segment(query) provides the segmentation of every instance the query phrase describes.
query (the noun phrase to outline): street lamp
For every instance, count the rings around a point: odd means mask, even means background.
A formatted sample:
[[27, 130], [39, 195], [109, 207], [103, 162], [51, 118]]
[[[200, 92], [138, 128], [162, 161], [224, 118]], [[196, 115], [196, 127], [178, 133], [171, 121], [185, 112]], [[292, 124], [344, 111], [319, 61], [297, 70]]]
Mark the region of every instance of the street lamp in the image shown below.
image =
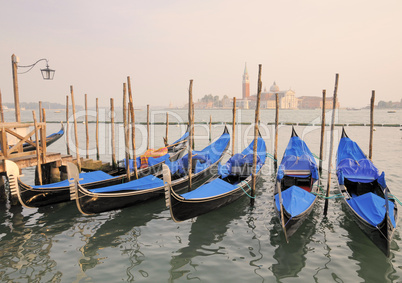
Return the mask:
[[[17, 56], [13, 54], [11, 57], [12, 61], [13, 79], [14, 96], [15, 108], [15, 112], [16, 122], [21, 122], [20, 117], [19, 93], [18, 88], [18, 81], [17, 74], [23, 74], [28, 72], [38, 63], [42, 61], [46, 61], [46, 67], [45, 69], [41, 69], [42, 76], [44, 80], [52, 80], [54, 76], [55, 70], [49, 68], [48, 64], [48, 60], [44, 58], [37, 61], [34, 64], [26, 66], [18, 66], [19, 60]], [[17, 68], [29, 68], [28, 70], [20, 73], [17, 73]]]

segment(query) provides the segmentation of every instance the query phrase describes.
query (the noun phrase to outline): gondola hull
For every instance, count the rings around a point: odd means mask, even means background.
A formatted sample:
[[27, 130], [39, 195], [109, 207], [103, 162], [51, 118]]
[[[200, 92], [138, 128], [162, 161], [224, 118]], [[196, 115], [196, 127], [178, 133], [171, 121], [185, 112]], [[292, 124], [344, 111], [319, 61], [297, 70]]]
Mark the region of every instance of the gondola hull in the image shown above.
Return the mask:
[[[114, 187], [108, 187], [106, 186], [99, 190], [91, 192], [82, 187], [78, 182], [76, 177], [74, 189], [71, 190], [71, 199], [75, 199], [78, 209], [84, 214], [94, 214], [126, 207], [155, 198], [160, 197], [164, 195], [164, 186], [163, 181], [155, 176], [156, 179], [140, 179], [125, 184]], [[204, 169], [196, 173], [193, 173], [191, 178], [192, 184], [191, 189], [195, 189], [215, 176], [218, 171], [218, 164], [222, 159], [228, 148], [230, 140], [230, 136], [226, 126], [220, 138], [205, 148], [204, 151], [200, 151], [197, 155], [210, 157], [210, 163], [205, 163]], [[188, 190], [189, 178], [185, 171], [188, 165], [184, 165], [184, 161], [181, 159], [183, 172], [179, 170], [179, 174], [186, 174], [182, 177], [178, 177], [172, 183], [173, 188], [180, 192]], [[197, 170], [194, 166], [192, 170]]]
[[311, 212], [317, 199], [318, 185], [313, 185], [319, 178], [316, 163], [312, 154], [305, 142], [299, 138], [293, 127], [291, 138], [286, 149], [280, 165], [278, 169], [275, 187], [273, 196], [274, 207], [283, 230], [286, 240], [293, 235], [304, 222]]
[[357, 144], [347, 136], [345, 129], [343, 129], [341, 139], [339, 143], [337, 155], [337, 177], [340, 191], [342, 195], [343, 206], [346, 211], [346, 217], [350, 217], [375, 245], [388, 257], [390, 254], [390, 245], [398, 223], [398, 207], [396, 201], [388, 198], [389, 190], [385, 182], [385, 176], [384, 172], [380, 175], [378, 170], [371, 160], [369, 160]]
[[[302, 213], [296, 216], [292, 217], [291, 216], [282, 205], [285, 226], [286, 232], [287, 237], [291, 237], [300, 227], [308, 217], [311, 213], [313, 209], [317, 198], [316, 198], [309, 208]], [[278, 218], [280, 219], [281, 218], [280, 211], [276, 210]]]
[[252, 194], [253, 173], [253, 164], [257, 172], [255, 176], [255, 181], [257, 182], [265, 163], [266, 155], [266, 146], [264, 141], [259, 134], [257, 144], [257, 160], [254, 159], [254, 141], [239, 154], [234, 155], [222, 166], [218, 177], [212, 179], [201, 187], [186, 194], [181, 194], [177, 192], [173, 186], [171, 186], [169, 169], [166, 165], [164, 171], [165, 195], [166, 205], [170, 210], [172, 219], [176, 222], [187, 220], [204, 214], [230, 204], [247, 194], [250, 198]]
[[[64, 127], [62, 126], [61, 130], [58, 132], [46, 137], [46, 145], [47, 147], [54, 143], [62, 137], [64, 133]], [[24, 145], [23, 143], [23, 151], [25, 152], [32, 151], [36, 150], [36, 147], [29, 143], [25, 143]], [[41, 146], [41, 140], [39, 143], [39, 146]], [[36, 141], [34, 141], [33, 142], [36, 146]]]
[[[137, 190], [115, 193], [92, 193], [82, 187], [81, 185], [77, 184], [74, 198], [78, 208], [83, 214], [93, 214], [119, 209], [152, 199], [162, 197], [164, 194], [164, 187], [162, 186], [156, 188], [144, 190]], [[206, 169], [192, 176], [192, 188], [195, 189], [213, 177], [216, 173], [218, 164], [222, 157], [218, 161]], [[188, 188], [188, 178], [184, 177], [177, 180], [172, 183], [175, 190], [179, 192], [185, 192]]]
[[[347, 201], [349, 197], [345, 192], [346, 192], [343, 185], [339, 185], [340, 189], [344, 192], [342, 200], [343, 206], [345, 208], [347, 215], [350, 215], [352, 219], [357, 225], [376, 246], [388, 257], [390, 254], [390, 247], [393, 236], [395, 229], [393, 226], [388, 213], [387, 212], [385, 216], [381, 223], [376, 227], [369, 223], [365, 220], [351, 207]], [[398, 213], [395, 205], [394, 214], [396, 223], [398, 223]]]
[[[11, 190], [11, 197], [19, 200], [21, 204], [27, 207], [39, 207], [70, 201], [70, 186], [39, 188], [34, 188], [24, 183], [18, 178], [18, 185], [15, 189]], [[127, 177], [124, 173], [124, 170], [119, 170], [119, 175], [107, 180], [97, 181], [81, 185], [88, 190], [106, 186], [111, 186], [127, 182]], [[137, 172], [139, 178], [150, 175], [150, 174], [157, 175], [161, 175], [162, 166], [164, 161], [146, 168], [140, 169]], [[171, 154], [171, 160], [174, 161], [184, 154], [184, 149], [180, 148], [178, 152]], [[130, 176], [131, 180], [135, 178], [133, 171]]]
[[196, 199], [186, 199], [180, 196], [175, 188], [169, 188], [168, 194], [169, 202], [168, 202], [172, 218], [175, 222], [179, 222], [187, 220], [201, 215], [220, 208], [234, 202], [246, 194], [251, 195], [251, 189], [252, 177], [250, 176], [238, 186], [238, 188], [234, 190], [227, 193], [212, 197], [208, 198]]

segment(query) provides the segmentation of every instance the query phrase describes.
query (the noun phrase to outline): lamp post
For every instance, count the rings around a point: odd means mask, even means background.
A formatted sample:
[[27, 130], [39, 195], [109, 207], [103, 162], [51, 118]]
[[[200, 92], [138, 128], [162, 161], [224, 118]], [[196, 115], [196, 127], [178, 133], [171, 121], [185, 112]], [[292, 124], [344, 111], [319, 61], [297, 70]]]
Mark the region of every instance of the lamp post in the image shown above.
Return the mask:
[[35, 62], [34, 64], [26, 66], [18, 66], [19, 60], [17, 56], [13, 54], [11, 57], [12, 64], [13, 78], [14, 99], [15, 107], [15, 112], [16, 122], [21, 122], [20, 115], [20, 110], [19, 95], [17, 71], [18, 68], [30, 68], [26, 71], [19, 74], [23, 74], [29, 72], [35, 65], [41, 61], [46, 61], [46, 67], [45, 69], [41, 69], [42, 76], [44, 80], [52, 80], [54, 76], [55, 70], [49, 68], [48, 64], [48, 60], [43, 58]]

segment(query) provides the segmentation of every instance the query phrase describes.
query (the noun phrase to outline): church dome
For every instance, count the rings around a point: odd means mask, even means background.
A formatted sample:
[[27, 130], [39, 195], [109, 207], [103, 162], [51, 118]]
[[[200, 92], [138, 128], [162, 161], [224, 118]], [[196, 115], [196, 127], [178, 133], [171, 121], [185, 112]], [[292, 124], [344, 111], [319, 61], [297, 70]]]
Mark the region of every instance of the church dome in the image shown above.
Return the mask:
[[272, 86], [270, 88], [270, 92], [275, 93], [280, 91], [279, 87], [275, 84], [277, 83], [275, 81]]

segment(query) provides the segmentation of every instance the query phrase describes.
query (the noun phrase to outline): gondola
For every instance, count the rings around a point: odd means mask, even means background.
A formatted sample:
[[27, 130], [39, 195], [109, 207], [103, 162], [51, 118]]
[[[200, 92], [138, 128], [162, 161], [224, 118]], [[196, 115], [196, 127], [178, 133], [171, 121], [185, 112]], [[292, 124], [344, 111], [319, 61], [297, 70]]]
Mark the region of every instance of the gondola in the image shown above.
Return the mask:
[[343, 129], [337, 152], [337, 177], [340, 191], [343, 197], [343, 202], [347, 212], [358, 226], [385, 255], [389, 257], [390, 251], [390, 244], [398, 222], [398, 211], [397, 204], [394, 199], [389, 198], [390, 193], [385, 181], [385, 175], [383, 171], [381, 175], [374, 164], [365, 155], [358, 145], [348, 137], [344, 129]]
[[292, 134], [278, 169], [274, 191], [274, 206], [284, 232], [286, 240], [294, 234], [311, 212], [316, 201], [318, 190], [318, 184], [314, 185], [319, 178], [318, 174], [317, 165], [314, 157], [304, 141], [299, 138], [294, 128], [292, 126]]
[[[64, 128], [63, 123], [61, 129], [57, 132], [50, 135], [46, 137], [46, 144], [47, 148], [49, 146], [58, 140], [63, 136], [64, 132]], [[29, 151], [33, 151], [36, 149], [35, 144], [36, 146], [36, 141], [32, 141], [33, 144], [29, 143], [24, 143], [23, 146], [23, 151], [25, 152]], [[41, 145], [41, 141], [40, 140], [39, 145]]]
[[[170, 209], [171, 217], [175, 222], [179, 222], [196, 217], [229, 204], [243, 196], [251, 194], [253, 159], [253, 151], [254, 141], [252, 141], [247, 148], [240, 153], [234, 155], [223, 165], [219, 166], [218, 177], [213, 179], [196, 189], [186, 193], [180, 194], [169, 181], [170, 174], [168, 166], [164, 166], [164, 174], [166, 206]], [[266, 145], [260, 134], [257, 140], [257, 161], [256, 176], [259, 176], [266, 159]]]
[[[38, 207], [69, 201], [70, 199], [70, 185], [68, 180], [50, 184], [33, 186], [26, 184], [18, 177], [17, 181], [11, 189], [11, 198], [17, 198], [22, 205], [28, 207]], [[102, 171], [97, 171], [81, 173], [79, 175], [81, 185], [89, 190], [104, 186], [109, 186], [127, 182], [127, 177], [125, 169], [120, 168], [116, 170], [106, 173]], [[149, 166], [137, 170], [138, 179], [139, 178], [153, 174], [160, 174], [162, 168], [162, 164], [167, 161], [175, 161], [184, 154], [185, 147], [181, 144], [186, 144], [188, 137], [188, 131], [179, 139], [167, 147], [167, 154], [158, 158], [148, 158]], [[130, 172], [130, 178], [135, 178], [134, 172]]]
[[[152, 175], [122, 184], [111, 186], [105, 186], [100, 188], [89, 190], [83, 187], [79, 182], [75, 182], [74, 190], [72, 187], [71, 198], [75, 199], [78, 209], [84, 214], [93, 214], [123, 208], [153, 198], [164, 196], [164, 185], [161, 176], [150, 176]], [[215, 141], [201, 151], [193, 151], [193, 159], [194, 163], [193, 170], [192, 179], [193, 189], [204, 183], [216, 174], [219, 163], [228, 149], [230, 138], [226, 125], [223, 134]], [[188, 154], [175, 162], [165, 163], [171, 168], [173, 181], [172, 186], [178, 191], [183, 191], [188, 189], [188, 177], [187, 173], [188, 163]]]

